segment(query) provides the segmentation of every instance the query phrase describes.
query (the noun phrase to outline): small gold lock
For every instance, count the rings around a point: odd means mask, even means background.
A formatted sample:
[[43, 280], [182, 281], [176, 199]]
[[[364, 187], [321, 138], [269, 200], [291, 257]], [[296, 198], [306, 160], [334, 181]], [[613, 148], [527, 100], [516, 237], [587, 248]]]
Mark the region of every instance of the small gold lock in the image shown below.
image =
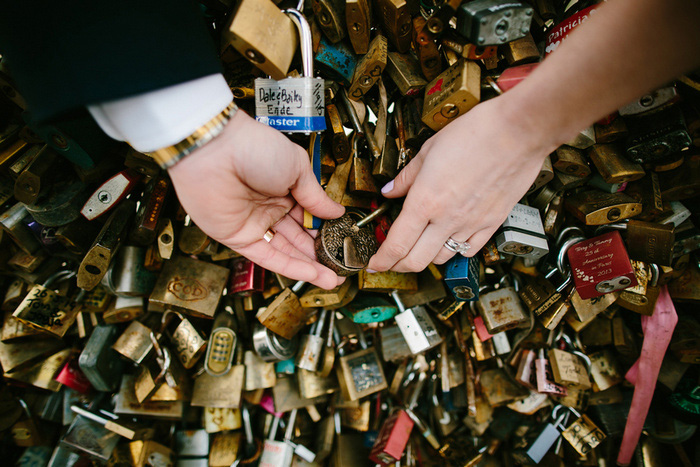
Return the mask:
[[278, 80], [285, 78], [298, 45], [298, 35], [292, 20], [285, 14], [270, 0], [245, 0], [238, 3], [237, 7], [231, 14], [231, 18], [222, 33], [223, 49], [231, 45], [253, 64], [273, 79]]
[[438, 131], [457, 117], [465, 113], [480, 102], [480, 69], [477, 63], [461, 60], [442, 73], [425, 87], [425, 92], [422, 121], [433, 130]]
[[215, 312], [229, 275], [229, 269], [213, 264], [181, 256], [178, 256], [166, 262], [150, 296], [148, 305], [149, 311], [162, 311], [167, 308], [197, 317], [212, 318]]
[[[189, 320], [185, 319], [181, 313], [170, 310], [167, 310], [162, 317], [163, 330], [168, 334], [171, 341], [175, 348], [175, 352], [185, 368], [188, 369], [192, 368], [206, 350], [207, 341], [203, 339], [194, 327]], [[168, 321], [173, 313], [180, 319], [180, 322], [172, 334], [167, 331]]]
[[377, 82], [380, 78], [387, 64], [388, 56], [388, 42], [385, 36], [377, 35], [370, 44], [368, 52], [359, 60], [356, 67], [351, 85], [348, 90], [348, 97], [354, 100], [360, 100]]
[[41, 285], [34, 285], [25, 298], [19, 305], [13, 315], [17, 319], [27, 325], [39, 330], [58, 337], [63, 337], [75, 320], [80, 310], [80, 306], [74, 302]]

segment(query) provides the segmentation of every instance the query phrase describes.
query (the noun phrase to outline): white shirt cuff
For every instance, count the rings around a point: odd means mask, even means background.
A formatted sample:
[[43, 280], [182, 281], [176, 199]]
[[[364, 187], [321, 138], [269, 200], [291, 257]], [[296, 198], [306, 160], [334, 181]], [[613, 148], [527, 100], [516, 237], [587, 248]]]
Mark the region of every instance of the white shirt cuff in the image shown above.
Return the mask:
[[222, 74], [214, 74], [161, 89], [125, 98], [87, 106], [89, 111], [100, 126], [111, 138], [127, 142], [139, 152], [149, 152], [180, 142], [223, 110], [232, 100], [233, 96]]

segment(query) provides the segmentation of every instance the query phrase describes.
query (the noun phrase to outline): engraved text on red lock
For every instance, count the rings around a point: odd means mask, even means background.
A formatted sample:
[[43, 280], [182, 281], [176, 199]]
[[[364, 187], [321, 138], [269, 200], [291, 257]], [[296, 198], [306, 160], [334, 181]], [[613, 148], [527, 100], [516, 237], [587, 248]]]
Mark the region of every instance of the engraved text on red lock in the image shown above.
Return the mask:
[[576, 288], [582, 299], [588, 299], [603, 295], [614, 291], [637, 285], [637, 280], [630, 260], [619, 232], [613, 231], [578, 243], [572, 246], [567, 253], [571, 267]]

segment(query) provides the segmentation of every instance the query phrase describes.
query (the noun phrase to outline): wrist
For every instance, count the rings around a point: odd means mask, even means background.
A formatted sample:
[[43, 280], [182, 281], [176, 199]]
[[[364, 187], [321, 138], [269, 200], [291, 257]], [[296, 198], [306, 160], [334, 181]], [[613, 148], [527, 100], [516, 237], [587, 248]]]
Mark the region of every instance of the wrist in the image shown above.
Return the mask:
[[159, 149], [150, 153], [150, 154], [162, 168], [169, 169], [195, 151], [209, 144], [224, 132], [225, 128], [229, 122], [237, 115], [238, 108], [233, 101], [228, 106], [203, 125], [197, 128], [194, 132], [184, 139], [176, 144]]
[[516, 93], [514, 89], [492, 100], [496, 108], [496, 113], [501, 121], [497, 123], [507, 130], [507, 133], [513, 138], [513, 142], [518, 148], [517, 152], [523, 157], [536, 159], [542, 162], [546, 156], [552, 152], [559, 146], [568, 140], [564, 134], [559, 132], [560, 128], [552, 125], [534, 108], [526, 95], [524, 99]]

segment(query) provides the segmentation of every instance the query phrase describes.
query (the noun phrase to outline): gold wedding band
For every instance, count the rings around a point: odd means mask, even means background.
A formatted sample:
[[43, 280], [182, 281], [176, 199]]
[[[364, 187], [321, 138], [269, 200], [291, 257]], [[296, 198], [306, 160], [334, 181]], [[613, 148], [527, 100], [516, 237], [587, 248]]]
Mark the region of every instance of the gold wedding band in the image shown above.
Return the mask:
[[267, 229], [267, 230], [263, 236], [263, 238], [267, 243], [271, 242], [276, 232], [270, 228], [271, 229]]

